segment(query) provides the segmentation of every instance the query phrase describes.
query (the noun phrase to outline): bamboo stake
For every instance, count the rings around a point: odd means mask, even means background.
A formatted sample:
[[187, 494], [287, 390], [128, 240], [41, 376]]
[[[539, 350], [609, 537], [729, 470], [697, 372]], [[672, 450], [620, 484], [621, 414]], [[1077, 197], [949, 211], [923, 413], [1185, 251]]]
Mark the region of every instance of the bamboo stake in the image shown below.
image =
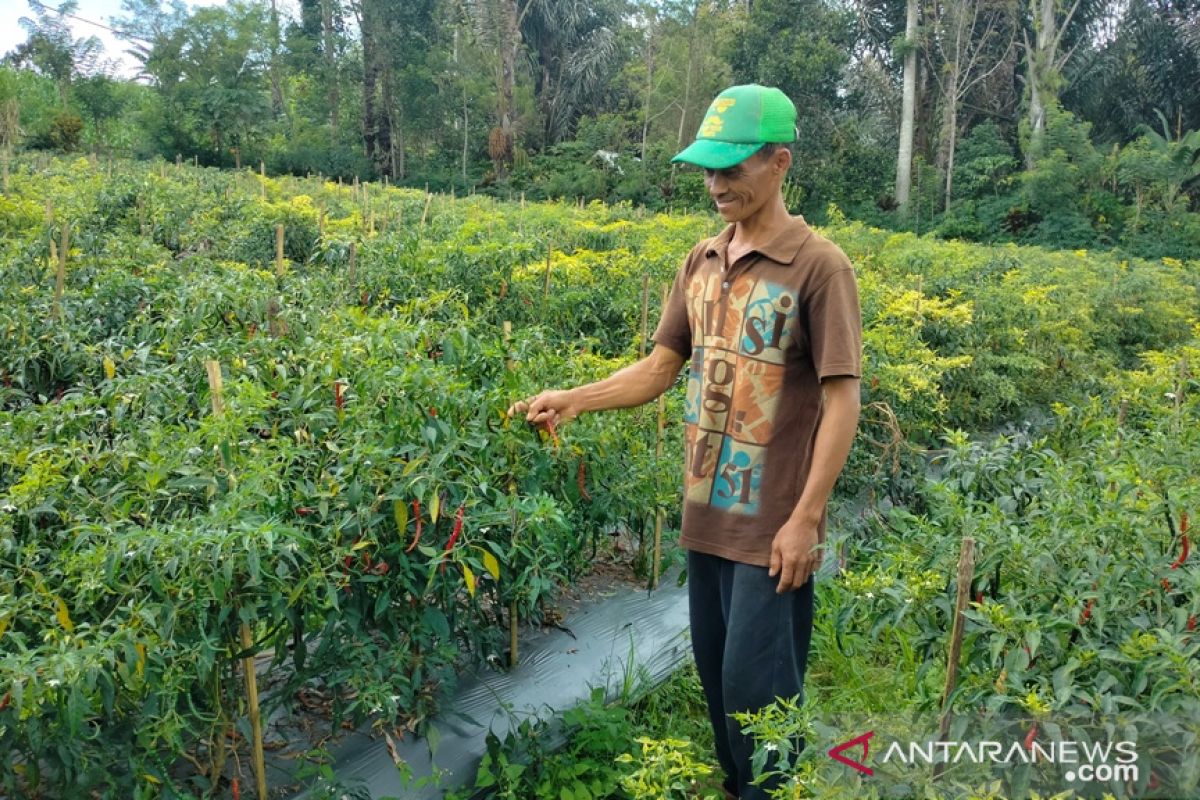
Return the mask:
[[[253, 637], [248, 623], [242, 622], [240, 626], [240, 635], [241, 649], [247, 652], [241, 661], [245, 678], [248, 710], [252, 732], [253, 762], [256, 780], [257, 795], [262, 800], [268, 797], [262, 735], [261, 716], [258, 697], [256, 669], [253, 655], [248, 653], [253, 646]], [[219, 361], [209, 359], [204, 362], [209, 386], [212, 412], [215, 417], [223, 414], [223, 381]]]
[[[509, 605], [509, 615], [510, 658], [509, 663], [510, 668], [515, 667], [519, 659], [519, 644], [518, 635], [519, 623], [515, 598]], [[510, 342], [512, 327], [511, 321], [505, 320], [502, 324], [502, 335], [506, 354], [505, 365], [507, 370], [512, 371], [515, 367], [513, 359], [508, 356], [508, 347]], [[516, 534], [517, 514], [514, 506], [512, 522], [513, 543], [516, 544]], [[516, 491], [515, 482], [510, 479], [509, 486], [510, 495], [515, 495]]]
[[552, 243], [547, 243], [546, 259], [546, 263], [543, 292], [544, 300], [548, 300], [550, 290], [551, 268], [551, 261]]
[[[61, 318], [61, 301], [65, 286], [65, 276], [69, 244], [69, 221], [63, 220], [61, 230], [61, 243], [57, 253], [57, 261], [56, 280], [53, 304], [53, 315], [55, 319]], [[53, 239], [51, 242], [53, 251]]]
[[[949, 700], [956, 683], [965, 624], [965, 611], [967, 606], [975, 562], [974, 546], [975, 542], [973, 537], [967, 536], [962, 540], [956, 580], [957, 590], [945, 684], [941, 702], [942, 715], [940, 722], [939, 739], [944, 741], [949, 731], [950, 723], [950, 711]], [[940, 762], [935, 765], [934, 773], [935, 777], [941, 774], [945, 763]]]
[[[650, 585], [651, 590], [657, 588], [659, 581], [661, 562], [662, 532], [664, 524], [664, 513], [660, 506], [656, 511], [652, 577]], [[657, 462], [662, 459], [666, 409], [666, 397], [665, 392], [658, 397], [658, 416], [657, 423], [655, 457]], [[666, 308], [669, 287], [664, 284], [662, 288], [662, 309]]]
[[220, 416], [223, 412], [223, 380], [219, 361], [210, 359], [205, 361], [205, 365], [210, 393], [211, 408], [213, 416]]
[[179, 171], [182, 165], [182, 158], [181, 153], [177, 152], [176, 159], [176, 170]]
[[349, 246], [349, 255], [348, 276], [349, 284], [352, 291], [356, 287], [356, 264], [357, 242], [351, 242]]
[[648, 273], [643, 275], [641, 318], [641, 339], [639, 347], [639, 356], [644, 358], [646, 354], [648, 330], [648, 310], [650, 277]]
[[324, 205], [320, 205], [318, 212], [318, 235], [319, 239], [324, 239], [326, 212]]
[[[265, 800], [269, 797], [267, 785], [260, 710], [258, 696], [255, 665], [253, 655], [247, 655], [243, 660], [249, 714], [253, 736], [253, 757], [256, 782], [257, 795], [260, 800]], [[249, 625], [243, 621], [240, 627], [242, 649], [248, 651], [254, 645]]]
[[432, 199], [432, 195], [428, 193], [426, 188], [426, 200], [420, 222], [420, 228], [424, 228]]
[[284, 272], [284, 226], [278, 223], [275, 227], [276, 270], [277, 276], [282, 276]]

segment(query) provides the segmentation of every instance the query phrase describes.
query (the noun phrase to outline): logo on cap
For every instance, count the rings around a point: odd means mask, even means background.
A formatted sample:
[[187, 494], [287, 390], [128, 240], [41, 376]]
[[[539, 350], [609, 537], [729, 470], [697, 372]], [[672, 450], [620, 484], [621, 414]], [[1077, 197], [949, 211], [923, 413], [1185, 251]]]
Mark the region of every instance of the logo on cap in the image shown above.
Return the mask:
[[730, 98], [718, 98], [713, 103], [699, 131], [698, 136], [709, 138], [713, 137], [721, 132], [724, 122], [721, 115], [736, 103], [736, 99]]

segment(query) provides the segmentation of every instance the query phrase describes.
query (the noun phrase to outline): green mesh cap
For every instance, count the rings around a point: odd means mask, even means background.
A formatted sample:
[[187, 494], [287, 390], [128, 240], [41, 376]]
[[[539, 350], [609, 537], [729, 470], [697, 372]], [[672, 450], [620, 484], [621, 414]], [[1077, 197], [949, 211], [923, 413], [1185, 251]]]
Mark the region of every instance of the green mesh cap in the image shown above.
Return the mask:
[[721, 92], [711, 104], [697, 133], [695, 141], [673, 158], [673, 162], [686, 162], [710, 169], [724, 169], [741, 162], [770, 142], [791, 142], [795, 140], [796, 109], [794, 105], [780, 89], [755, 84], [733, 86]]

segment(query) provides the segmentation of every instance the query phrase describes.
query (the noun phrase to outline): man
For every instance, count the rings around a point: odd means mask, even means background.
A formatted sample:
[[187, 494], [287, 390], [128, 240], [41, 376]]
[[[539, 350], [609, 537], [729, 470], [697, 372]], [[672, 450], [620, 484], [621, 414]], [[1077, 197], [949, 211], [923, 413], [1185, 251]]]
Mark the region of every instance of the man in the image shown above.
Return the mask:
[[569, 420], [584, 412], [641, 405], [671, 388], [683, 363], [690, 360], [685, 411], [684, 507], [680, 542], [687, 550], [690, 619], [693, 651], [713, 726], [726, 797], [759, 800], [780, 781], [750, 786], [753, 743], [729, 714], [759, 709], [782, 697], [801, 696], [812, 628], [813, 580], [825, 539], [826, 503], [852, 444], [860, 411], [861, 317], [854, 270], [842, 250], [786, 211], [781, 188], [793, 157], [786, 144], [795, 140], [796, 108], [779, 89], [747, 84], [725, 90], [711, 104], [693, 143], [673, 159], [703, 167], [707, 188], [727, 226], [720, 234], [695, 246], [677, 274], [648, 357], [598, 382], [568, 390], [546, 391], [511, 406], [509, 415], [524, 411], [535, 425]]

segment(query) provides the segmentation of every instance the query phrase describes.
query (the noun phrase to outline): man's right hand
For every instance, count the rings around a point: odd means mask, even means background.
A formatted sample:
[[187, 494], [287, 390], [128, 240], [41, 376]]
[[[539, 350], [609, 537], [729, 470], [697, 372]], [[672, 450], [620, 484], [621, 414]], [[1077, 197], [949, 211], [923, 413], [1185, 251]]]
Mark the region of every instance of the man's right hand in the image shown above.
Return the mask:
[[551, 423], [556, 426], [576, 418], [583, 410], [580, 406], [573, 390], [546, 390], [535, 396], [513, 403], [506, 412], [509, 417], [519, 413], [526, 413], [526, 419], [530, 424], [539, 425]]

